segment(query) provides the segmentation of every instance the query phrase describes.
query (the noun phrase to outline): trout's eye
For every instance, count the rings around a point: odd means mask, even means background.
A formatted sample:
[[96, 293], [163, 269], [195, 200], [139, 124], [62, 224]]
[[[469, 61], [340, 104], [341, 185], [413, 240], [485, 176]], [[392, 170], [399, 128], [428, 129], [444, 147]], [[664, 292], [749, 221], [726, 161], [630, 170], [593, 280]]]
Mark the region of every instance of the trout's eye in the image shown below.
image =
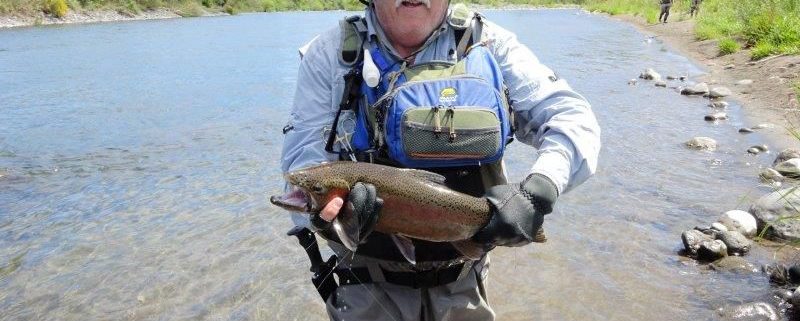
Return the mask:
[[316, 194], [322, 194], [325, 192], [325, 188], [321, 185], [319, 184], [315, 184], [311, 187], [311, 191]]

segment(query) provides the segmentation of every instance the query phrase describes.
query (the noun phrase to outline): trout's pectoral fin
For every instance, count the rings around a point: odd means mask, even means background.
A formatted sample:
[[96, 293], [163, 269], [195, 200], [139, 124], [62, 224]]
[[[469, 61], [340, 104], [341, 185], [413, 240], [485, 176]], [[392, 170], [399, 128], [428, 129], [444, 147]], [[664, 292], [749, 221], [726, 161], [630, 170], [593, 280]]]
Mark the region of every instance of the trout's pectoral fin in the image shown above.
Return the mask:
[[472, 260], [479, 260], [484, 256], [487, 251], [483, 245], [468, 239], [467, 240], [457, 241], [451, 243], [459, 253]]
[[407, 261], [413, 265], [416, 265], [415, 247], [411, 239], [400, 235], [392, 234], [391, 238], [401, 253]]

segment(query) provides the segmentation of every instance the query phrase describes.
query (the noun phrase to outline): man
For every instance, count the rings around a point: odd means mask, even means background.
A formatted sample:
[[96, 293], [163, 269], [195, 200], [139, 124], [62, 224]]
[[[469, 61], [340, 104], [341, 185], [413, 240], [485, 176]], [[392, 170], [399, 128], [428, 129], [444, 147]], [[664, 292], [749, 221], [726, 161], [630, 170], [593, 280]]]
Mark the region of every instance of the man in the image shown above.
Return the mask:
[[[658, 21], [660, 22], [667, 23], [667, 19], [669, 15], [669, 12], [673, 2], [673, 0], [660, 0], [661, 8], [661, 9]], [[695, 1], [697, 0], [693, 0], [691, 1]]]
[[699, 12], [699, 6], [702, 1], [703, 0], [691, 0], [690, 15], [691, 17], [695, 17]]
[[[508, 100], [513, 107], [515, 134], [517, 140], [537, 148], [538, 152], [528, 177], [519, 183], [506, 183], [501, 162], [456, 168], [438, 167], [433, 170], [446, 177], [446, 186], [465, 193], [486, 197], [493, 210], [492, 220], [471, 239], [488, 249], [498, 246], [520, 246], [530, 243], [541, 226], [544, 215], [550, 212], [557, 196], [586, 180], [595, 171], [600, 144], [600, 130], [588, 102], [545, 66], [511, 33], [481, 17], [469, 31], [477, 30], [478, 44], [488, 48], [507, 88]], [[293, 215], [296, 225], [312, 226], [326, 237], [337, 256], [338, 289], [325, 301], [331, 320], [494, 320], [494, 313], [488, 304], [483, 283], [488, 273], [488, 255], [476, 260], [465, 257], [449, 244], [414, 240], [416, 263], [411, 264], [389, 236], [374, 232], [352, 253], [329, 232], [328, 223], [342, 211], [365, 213], [380, 212], [381, 202], [373, 187], [356, 184], [346, 198], [334, 198], [317, 214], [312, 215], [310, 224], [305, 216]], [[339, 159], [339, 155], [326, 152], [325, 146], [346, 87], [344, 76], [353, 69], [342, 61], [343, 28], [339, 27], [323, 33], [307, 45], [303, 54], [292, 113], [285, 131], [282, 166], [284, 172]], [[386, 65], [395, 69], [432, 61], [454, 61], [465, 51], [452, 14], [448, 12], [449, 0], [374, 0], [369, 3], [364, 16], [366, 38], [373, 47], [364, 51], [364, 74], [373, 60], [386, 60]], [[372, 87], [374, 81], [365, 76], [365, 83]], [[343, 149], [350, 150], [349, 142], [341, 143], [338, 137]], [[380, 76], [382, 81], [393, 76], [387, 73]], [[457, 124], [460, 113], [455, 110], [453, 115]], [[495, 173], [494, 179], [487, 179], [486, 173]]]

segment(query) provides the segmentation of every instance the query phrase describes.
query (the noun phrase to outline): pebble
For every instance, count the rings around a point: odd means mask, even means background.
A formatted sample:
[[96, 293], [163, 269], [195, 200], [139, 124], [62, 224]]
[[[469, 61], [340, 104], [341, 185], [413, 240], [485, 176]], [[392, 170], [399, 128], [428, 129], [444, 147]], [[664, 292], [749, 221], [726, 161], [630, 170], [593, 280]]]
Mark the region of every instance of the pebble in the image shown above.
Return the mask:
[[719, 112], [711, 114], [705, 116], [704, 119], [707, 121], [711, 121], [724, 120], [728, 118], [727, 114], [723, 112]]
[[729, 105], [729, 103], [725, 101], [712, 101], [707, 105], [710, 107], [720, 109], [724, 109], [728, 107]]
[[734, 84], [737, 86], [745, 86], [753, 84], [753, 80], [749, 79], [743, 79], [738, 81]]
[[775, 128], [774, 124], [768, 123], [763, 123], [753, 126], [752, 128], [756, 130], [761, 129]]
[[715, 150], [718, 145], [716, 141], [712, 138], [699, 136], [701, 137], [695, 137], [688, 141], [684, 143], [687, 148], [698, 150]]
[[650, 68], [648, 68], [640, 74], [639, 77], [640, 78], [647, 80], [659, 80], [661, 79], [661, 75], [657, 73], [654, 69]]
[[683, 95], [703, 95], [708, 93], [709, 89], [707, 84], [703, 82], [682, 89], [680, 93]]
[[754, 131], [753, 129], [749, 128], [741, 128], [737, 131], [740, 133], [746, 134], [751, 133], [755, 132]]
[[677, 78], [677, 77], [670, 75], [666, 76], [666, 79], [669, 80], [676, 80]]
[[666, 87], [667, 85], [667, 83], [666, 82], [662, 80], [657, 80], [659, 81], [656, 81], [654, 85], [657, 87]]
[[708, 92], [708, 96], [712, 98], [719, 98], [732, 95], [731, 90], [726, 87], [714, 87]]
[[726, 65], [722, 68], [727, 69], [731, 69], [735, 68], [735, 65], [733, 64], [730, 64]]
[[747, 151], [748, 153], [755, 154], [759, 154], [763, 152], [767, 152], [768, 151], [768, 147], [767, 146], [762, 144], [763, 145], [755, 145], [750, 147]]
[[627, 84], [632, 86], [636, 85], [638, 81], [635, 79], [630, 79]]

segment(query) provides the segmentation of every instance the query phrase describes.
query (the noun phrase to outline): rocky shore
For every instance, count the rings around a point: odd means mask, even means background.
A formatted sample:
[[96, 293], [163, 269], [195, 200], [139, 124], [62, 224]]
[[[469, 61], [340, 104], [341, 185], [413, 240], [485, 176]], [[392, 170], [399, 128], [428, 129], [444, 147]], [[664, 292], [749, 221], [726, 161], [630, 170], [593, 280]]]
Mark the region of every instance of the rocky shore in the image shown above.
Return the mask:
[[180, 13], [173, 10], [165, 9], [143, 11], [137, 14], [133, 14], [111, 10], [103, 10], [79, 12], [69, 11], [64, 18], [58, 18], [41, 12], [31, 15], [0, 15], [0, 29], [7, 28], [38, 25], [67, 24], [120, 21], [162, 19], [177, 18], [182, 17]]
[[717, 40], [695, 41], [694, 28], [694, 20], [672, 21], [665, 24], [648, 24], [643, 18], [623, 15], [614, 17], [633, 24], [642, 32], [663, 42], [683, 55], [689, 57], [706, 70], [707, 74], [701, 76], [694, 80], [707, 83], [710, 87], [723, 86], [732, 89], [729, 97], [740, 102], [747, 119], [752, 125], [770, 123], [776, 126], [766, 133], [780, 148], [797, 146], [800, 142], [788, 132], [787, 128], [800, 128], [800, 102], [792, 86], [800, 81], [800, 56], [772, 56], [756, 61], [751, 61], [749, 50], [745, 49], [730, 55], [719, 56]]

